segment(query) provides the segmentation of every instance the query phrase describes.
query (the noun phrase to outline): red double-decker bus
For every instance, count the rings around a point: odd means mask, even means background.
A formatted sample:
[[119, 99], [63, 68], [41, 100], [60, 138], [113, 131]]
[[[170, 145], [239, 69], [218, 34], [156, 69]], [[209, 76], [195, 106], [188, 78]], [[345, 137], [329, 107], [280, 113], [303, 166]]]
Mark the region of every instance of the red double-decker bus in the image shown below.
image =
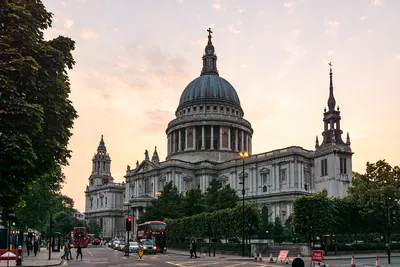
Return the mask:
[[137, 239], [139, 243], [142, 240], [152, 240], [153, 242], [155, 252], [159, 252], [163, 253], [166, 252], [167, 248], [167, 228], [166, 230], [167, 225], [165, 222], [159, 221], [149, 221], [138, 225], [137, 230]]
[[78, 243], [80, 243], [81, 247], [85, 248], [87, 247], [89, 242], [89, 238], [87, 236], [87, 231], [86, 227], [75, 227], [74, 226], [72, 235], [73, 241], [73, 243], [74, 247], [78, 247]]

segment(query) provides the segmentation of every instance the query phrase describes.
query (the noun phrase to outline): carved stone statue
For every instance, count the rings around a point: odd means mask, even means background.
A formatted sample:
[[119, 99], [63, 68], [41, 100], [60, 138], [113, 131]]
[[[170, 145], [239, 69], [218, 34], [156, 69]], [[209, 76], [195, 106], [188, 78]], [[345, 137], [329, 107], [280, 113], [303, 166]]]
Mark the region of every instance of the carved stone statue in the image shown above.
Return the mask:
[[130, 169], [130, 165], [127, 165], [127, 171], [130, 171], [131, 167]]
[[144, 155], [145, 153], [145, 160], [149, 160], [149, 154], [146, 148]]
[[139, 166], [139, 161], [137, 159], [136, 164], [136, 168], [140, 167]]

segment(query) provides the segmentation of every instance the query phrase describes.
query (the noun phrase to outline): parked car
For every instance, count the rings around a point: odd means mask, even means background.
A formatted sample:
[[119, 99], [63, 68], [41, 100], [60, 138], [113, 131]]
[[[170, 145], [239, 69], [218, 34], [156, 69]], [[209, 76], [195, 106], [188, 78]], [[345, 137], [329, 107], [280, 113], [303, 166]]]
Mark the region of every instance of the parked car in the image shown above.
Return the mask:
[[129, 247], [129, 252], [132, 253], [136, 253], [138, 251], [139, 245], [137, 242], [130, 242]]
[[152, 253], [156, 254], [156, 249], [154, 245], [152, 240], [143, 240], [142, 242], [141, 240], [140, 246], [144, 251], [144, 253], [152, 254]]

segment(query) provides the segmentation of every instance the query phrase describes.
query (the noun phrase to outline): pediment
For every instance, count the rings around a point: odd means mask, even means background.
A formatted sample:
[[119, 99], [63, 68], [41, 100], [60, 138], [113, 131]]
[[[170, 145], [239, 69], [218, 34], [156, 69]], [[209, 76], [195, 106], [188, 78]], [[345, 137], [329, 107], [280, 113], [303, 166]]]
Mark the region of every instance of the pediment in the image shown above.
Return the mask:
[[154, 163], [149, 160], [145, 160], [138, 166], [139, 167], [135, 169], [134, 174], [139, 173], [143, 173], [151, 171], [155, 169], [158, 169], [158, 166], [154, 164]]
[[261, 174], [267, 173], [266, 174], [270, 173], [270, 169], [264, 167], [264, 169], [263, 167], [260, 171]]

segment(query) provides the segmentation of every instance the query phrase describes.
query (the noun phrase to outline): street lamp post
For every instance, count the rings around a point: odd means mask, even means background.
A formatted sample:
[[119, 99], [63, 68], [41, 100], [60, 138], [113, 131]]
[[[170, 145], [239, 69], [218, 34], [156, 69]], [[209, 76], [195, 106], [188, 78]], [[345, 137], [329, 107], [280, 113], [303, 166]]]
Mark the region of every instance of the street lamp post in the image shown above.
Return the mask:
[[245, 210], [244, 206], [245, 188], [245, 157], [246, 159], [249, 155], [247, 151], [241, 151], [243, 152], [239, 152], [239, 155], [242, 159], [242, 165], [243, 169], [242, 176], [242, 181], [239, 183], [242, 184], [242, 255], [244, 258], [245, 254]]
[[157, 214], [160, 215], [160, 212], [159, 199], [162, 194], [162, 192], [161, 191], [157, 191], [156, 193], [157, 197], [157, 210], [158, 210]]

